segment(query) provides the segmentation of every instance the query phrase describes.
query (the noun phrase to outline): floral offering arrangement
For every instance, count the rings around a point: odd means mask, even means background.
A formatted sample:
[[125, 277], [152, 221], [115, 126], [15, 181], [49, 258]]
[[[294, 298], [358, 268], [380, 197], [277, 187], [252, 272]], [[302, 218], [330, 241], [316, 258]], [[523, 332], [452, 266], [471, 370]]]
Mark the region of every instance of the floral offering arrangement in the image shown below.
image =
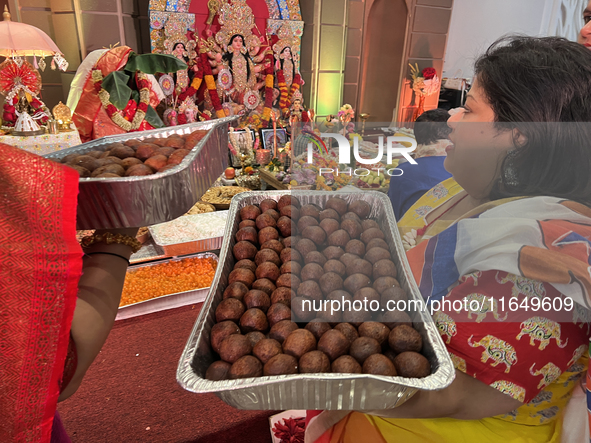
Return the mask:
[[440, 82], [435, 69], [431, 67], [425, 68], [421, 72], [417, 64], [413, 65], [409, 64], [411, 71], [411, 86], [416, 95], [420, 97], [426, 97], [435, 94], [439, 90]]
[[338, 116], [341, 121], [348, 120], [346, 121], [351, 121], [355, 116], [355, 112], [353, 108], [350, 104], [344, 104], [340, 109], [338, 113]]
[[334, 191], [350, 184], [352, 177], [347, 174], [326, 173], [320, 174], [320, 168], [331, 169], [334, 171], [339, 169], [339, 165], [335, 154], [331, 152], [327, 154], [313, 153], [313, 164], [307, 164], [307, 155], [301, 156], [285, 177], [282, 183], [288, 183], [293, 186], [309, 185], [314, 189], [319, 190]]

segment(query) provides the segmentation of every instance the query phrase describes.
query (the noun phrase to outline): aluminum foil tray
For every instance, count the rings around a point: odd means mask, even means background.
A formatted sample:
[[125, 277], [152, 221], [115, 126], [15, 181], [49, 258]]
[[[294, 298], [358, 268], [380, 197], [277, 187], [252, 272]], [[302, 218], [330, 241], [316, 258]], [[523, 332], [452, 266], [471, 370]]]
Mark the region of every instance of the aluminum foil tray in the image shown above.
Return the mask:
[[149, 226], [175, 219], [188, 211], [217, 179], [227, 166], [228, 126], [237, 116], [214, 120], [121, 135], [109, 136], [46, 155], [49, 159], [61, 159], [70, 154], [82, 154], [94, 150], [101, 150], [103, 145], [132, 139], [165, 138], [173, 134], [186, 134], [199, 130], [209, 130], [208, 134], [200, 141], [178, 166], [165, 172], [147, 176], [116, 178], [80, 178], [77, 217], [77, 230]]
[[[155, 244], [163, 249], [166, 256], [177, 256], [220, 249], [222, 244], [228, 210], [199, 214], [189, 215], [179, 218], [167, 223], [149, 227], [149, 229]], [[202, 227], [208, 221], [219, 227], [219, 231], [213, 228], [210, 232], [202, 236], [179, 243], [178, 240], [173, 240], [162, 238], [162, 234], [168, 225], [170, 227], [171, 233], [175, 232], [175, 226], [181, 231], [183, 223], [178, 223], [182, 220]]]
[[[429, 313], [420, 311], [412, 314], [414, 326], [422, 336], [424, 345], [424, 354], [430, 361], [433, 373], [427, 377], [419, 379], [358, 374], [309, 374], [270, 376], [235, 380], [211, 381], [204, 378], [206, 370], [214, 359], [210, 344], [209, 334], [215, 322], [215, 308], [220, 303], [235, 261], [231, 252], [235, 242], [234, 235], [239, 225], [239, 210], [249, 204], [257, 204], [267, 198], [278, 200], [282, 195], [289, 194], [297, 196], [302, 204], [314, 203], [322, 205], [336, 193], [307, 191], [297, 193], [288, 191], [272, 191], [268, 192], [251, 192], [239, 194], [232, 201], [220, 256], [220, 261], [211, 289], [193, 329], [180, 360], [177, 371], [177, 381], [186, 390], [197, 393], [216, 393], [223, 401], [237, 408], [259, 410], [313, 409], [336, 410], [367, 410], [392, 408], [404, 402], [418, 390], [438, 390], [446, 387], [453, 381], [455, 374], [453, 365], [440, 335]], [[381, 226], [389, 226], [384, 231], [390, 250], [395, 252], [397, 259], [398, 280], [411, 299], [418, 300], [422, 298], [411, 272], [396, 225], [395, 217], [388, 196], [378, 192], [349, 193], [339, 192], [338, 196], [349, 202], [359, 199], [367, 201], [373, 209], [369, 217], [376, 219]]]
[[[208, 294], [210, 287], [177, 293], [162, 296], [152, 299], [123, 306], [118, 309], [116, 320], [121, 320], [134, 317], [193, 304], [202, 302]], [[211, 253], [203, 253], [188, 256], [177, 259], [165, 260], [153, 263], [130, 266], [127, 272], [132, 272], [140, 268], [150, 267], [173, 261], [177, 261], [188, 258], [206, 258], [210, 257], [219, 262], [218, 255]]]

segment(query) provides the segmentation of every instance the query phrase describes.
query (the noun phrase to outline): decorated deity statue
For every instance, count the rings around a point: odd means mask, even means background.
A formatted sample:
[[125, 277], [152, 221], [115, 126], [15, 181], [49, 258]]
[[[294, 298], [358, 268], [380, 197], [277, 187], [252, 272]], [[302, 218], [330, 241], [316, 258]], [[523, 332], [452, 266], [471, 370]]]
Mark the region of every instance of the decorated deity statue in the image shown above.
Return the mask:
[[292, 105], [290, 109], [289, 121], [291, 129], [291, 137], [294, 141], [299, 135], [302, 129], [310, 120], [308, 113], [303, 106], [303, 98], [301, 92], [297, 91], [296, 92], [293, 97], [293, 101]]
[[289, 23], [285, 23], [277, 32], [279, 39], [273, 46], [276, 62], [275, 67], [276, 73], [277, 85], [281, 93], [280, 100], [280, 108], [284, 114], [289, 113], [290, 104], [292, 103], [295, 93], [299, 91], [301, 84], [303, 84], [298, 68], [297, 58], [300, 48], [298, 39], [294, 37]]

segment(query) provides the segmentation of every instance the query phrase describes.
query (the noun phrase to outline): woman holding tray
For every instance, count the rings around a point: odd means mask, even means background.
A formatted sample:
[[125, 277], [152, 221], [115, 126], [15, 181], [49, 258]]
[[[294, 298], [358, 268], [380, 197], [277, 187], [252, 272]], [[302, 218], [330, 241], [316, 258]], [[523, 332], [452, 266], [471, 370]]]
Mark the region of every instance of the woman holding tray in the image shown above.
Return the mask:
[[[306, 442], [497, 442], [501, 441], [560, 442], [562, 414], [575, 386], [587, 370], [591, 290], [591, 151], [588, 144], [591, 139], [591, 54], [583, 46], [558, 38], [511, 37], [496, 42], [475, 64], [475, 80], [463, 111], [450, 118], [452, 148], [448, 150], [445, 167], [462, 188], [449, 194], [439, 185], [414, 205], [400, 223], [414, 275], [425, 301], [479, 300], [483, 308], [475, 312], [444, 309], [433, 315], [456, 369], [455, 379], [450, 386], [439, 391], [420, 391], [397, 408], [369, 413], [322, 413], [308, 424]], [[415, 231], [403, 226], [410, 221]]]
[[56, 403], [71, 396], [79, 386], [85, 373], [102, 347], [114, 323], [130, 256], [140, 246], [135, 237], [137, 229], [113, 230], [109, 233], [98, 232], [83, 241], [85, 256], [76, 238], [76, 211], [79, 175], [75, 170], [11, 146], [0, 144], [0, 274], [0, 427], [0, 442], [70, 442], [56, 413]]

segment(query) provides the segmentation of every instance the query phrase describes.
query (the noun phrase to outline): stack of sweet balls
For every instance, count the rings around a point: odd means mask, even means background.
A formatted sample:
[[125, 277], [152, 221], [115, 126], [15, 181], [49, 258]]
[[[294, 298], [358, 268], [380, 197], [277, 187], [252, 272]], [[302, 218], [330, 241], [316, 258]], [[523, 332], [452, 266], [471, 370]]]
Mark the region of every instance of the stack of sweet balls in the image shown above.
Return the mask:
[[383, 231], [375, 220], [368, 218], [372, 207], [361, 199], [349, 203], [338, 197], [329, 198], [323, 207], [313, 204], [302, 205], [293, 195], [284, 195], [278, 201], [266, 199], [257, 204], [241, 207], [239, 228], [236, 233], [233, 255], [236, 262], [221, 301], [215, 310], [216, 324], [211, 328], [210, 343], [219, 360], [212, 362], [204, 377], [213, 381], [254, 377], [314, 373], [329, 373], [366, 374], [420, 378], [428, 376], [431, 372], [430, 362], [421, 353], [423, 349], [423, 338], [413, 327], [411, 319], [406, 312], [377, 309], [375, 320], [369, 310], [334, 312], [331, 308], [317, 312], [303, 308], [305, 301], [342, 300], [375, 300], [384, 308], [389, 301], [407, 300], [407, 295], [396, 278], [397, 270]]

